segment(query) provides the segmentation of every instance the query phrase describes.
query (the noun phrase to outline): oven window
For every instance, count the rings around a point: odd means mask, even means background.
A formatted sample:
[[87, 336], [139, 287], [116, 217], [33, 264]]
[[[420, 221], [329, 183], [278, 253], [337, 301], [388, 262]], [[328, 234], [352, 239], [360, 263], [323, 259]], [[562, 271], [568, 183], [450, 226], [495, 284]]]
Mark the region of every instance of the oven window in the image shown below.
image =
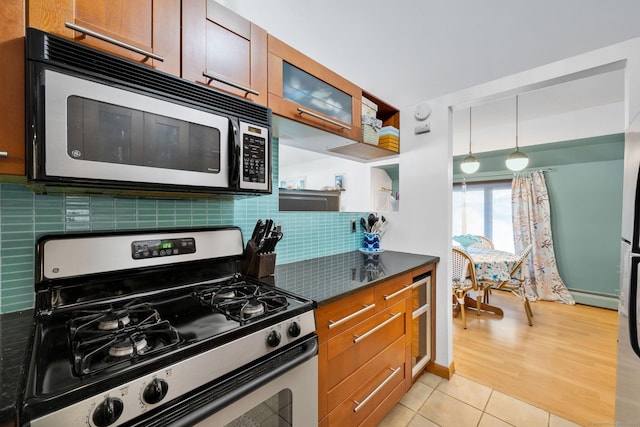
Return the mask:
[[292, 410], [292, 395], [291, 390], [285, 389], [272, 396], [251, 409], [230, 423], [226, 424], [226, 427], [281, 427], [292, 426], [293, 411]]
[[67, 152], [72, 159], [167, 169], [212, 173], [220, 173], [221, 163], [221, 142], [219, 129], [173, 118], [76, 96], [70, 96], [67, 100], [68, 143]]

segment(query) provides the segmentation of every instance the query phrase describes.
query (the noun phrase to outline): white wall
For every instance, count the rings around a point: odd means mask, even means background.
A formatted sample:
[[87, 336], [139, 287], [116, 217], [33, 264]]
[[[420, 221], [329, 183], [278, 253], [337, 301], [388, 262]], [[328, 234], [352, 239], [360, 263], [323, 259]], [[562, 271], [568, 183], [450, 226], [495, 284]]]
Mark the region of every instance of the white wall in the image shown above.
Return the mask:
[[[624, 132], [624, 102], [577, 110], [567, 113], [551, 115], [525, 121], [519, 121], [518, 132], [518, 141], [520, 147], [608, 135]], [[474, 154], [510, 148], [515, 148], [515, 121], [511, 121], [502, 125], [479, 129], [472, 127], [472, 150]], [[463, 122], [464, 126], [455, 126], [453, 141], [453, 156], [468, 154], [469, 140], [468, 109], [454, 112], [454, 123]]]
[[487, 101], [528, 91], [546, 84], [572, 78], [567, 76], [586, 73], [591, 69], [624, 60], [625, 70], [625, 103], [623, 119], [624, 129], [640, 111], [640, 38], [618, 44], [564, 60], [428, 101], [433, 110], [430, 118], [431, 132], [427, 134], [415, 135], [413, 129], [416, 123], [413, 117], [414, 105], [401, 111], [401, 130], [402, 152], [400, 156], [400, 180], [401, 212], [388, 214], [388, 218], [392, 225], [385, 237], [385, 245], [387, 249], [437, 255], [442, 258], [437, 271], [437, 290], [436, 313], [437, 330], [435, 360], [440, 365], [449, 366], [454, 359], [452, 344], [452, 312], [450, 288], [451, 228], [452, 148], [453, 110], [467, 108], [470, 103]]

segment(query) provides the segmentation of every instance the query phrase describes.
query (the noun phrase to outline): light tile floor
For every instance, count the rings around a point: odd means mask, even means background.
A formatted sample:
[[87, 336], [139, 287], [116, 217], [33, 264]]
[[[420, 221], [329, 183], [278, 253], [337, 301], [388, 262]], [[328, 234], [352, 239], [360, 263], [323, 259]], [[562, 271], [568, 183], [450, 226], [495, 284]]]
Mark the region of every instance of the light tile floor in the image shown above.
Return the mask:
[[490, 388], [455, 374], [449, 381], [428, 373], [420, 377], [409, 391], [381, 422], [378, 427], [427, 427], [440, 426], [465, 427], [469, 426], [486, 427], [575, 427], [579, 425], [524, 402], [513, 398]]

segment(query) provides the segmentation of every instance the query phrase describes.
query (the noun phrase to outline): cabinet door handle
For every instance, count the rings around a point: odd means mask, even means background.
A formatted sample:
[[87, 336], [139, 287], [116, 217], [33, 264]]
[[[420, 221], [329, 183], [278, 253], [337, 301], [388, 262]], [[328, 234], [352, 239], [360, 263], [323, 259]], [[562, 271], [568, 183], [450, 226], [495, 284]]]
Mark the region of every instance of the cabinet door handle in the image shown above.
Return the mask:
[[260, 93], [254, 90], [225, 79], [212, 73], [208, 71], [204, 71], [203, 76], [211, 80], [214, 80], [225, 84], [248, 93], [252, 94], [259, 97]]
[[322, 120], [326, 122], [334, 125], [346, 130], [351, 130], [351, 127], [345, 125], [339, 122], [330, 119], [313, 112], [300, 107], [298, 107], [297, 110], [301, 115], [306, 114], [318, 119]]
[[392, 380], [394, 376], [400, 372], [402, 367], [401, 366], [395, 369], [389, 368], [392, 372], [385, 380], [381, 383], [361, 402], [355, 400], [353, 401], [356, 405], [352, 411], [357, 412], [372, 398], [388, 383]]
[[0, 151], [0, 158], [8, 158], [9, 156], [9, 155], [7, 151]]
[[371, 329], [362, 335], [358, 336], [359, 335], [354, 335], [354, 338], [353, 343], [357, 343], [366, 338], [377, 331], [385, 326], [403, 314], [404, 313], [400, 312], [395, 314], [389, 313], [393, 316], [375, 327]]
[[386, 301], [395, 297], [409, 290], [413, 289], [413, 286], [411, 285], [405, 285], [405, 287], [389, 295], [385, 294], [383, 296], [384, 300]]
[[65, 22], [65, 27], [66, 27], [101, 40], [106, 42], [123, 48], [140, 54], [147, 57], [163, 62], [164, 58], [158, 55], [121, 41], [78, 25], [70, 22]]
[[375, 308], [375, 303], [368, 305], [364, 305], [363, 308], [351, 314], [336, 321], [330, 320], [327, 322], [329, 323], [328, 328], [331, 329], [340, 325], [350, 320], [371, 309]]
[[415, 282], [411, 285], [413, 287], [411, 288], [416, 288], [428, 283], [429, 279], [430, 281], [430, 276], [429, 276]]

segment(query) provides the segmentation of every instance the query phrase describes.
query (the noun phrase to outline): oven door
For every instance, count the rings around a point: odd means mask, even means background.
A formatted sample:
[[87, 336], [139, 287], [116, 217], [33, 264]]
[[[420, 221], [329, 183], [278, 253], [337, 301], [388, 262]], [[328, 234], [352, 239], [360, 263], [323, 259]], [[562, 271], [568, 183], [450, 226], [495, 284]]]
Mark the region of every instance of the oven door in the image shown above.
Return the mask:
[[318, 397], [318, 344], [316, 334], [312, 335], [281, 351], [273, 353], [231, 374], [195, 390], [188, 395], [176, 399], [126, 424], [126, 426], [147, 427], [183, 427], [197, 425], [201, 427], [244, 426], [268, 426], [281, 427], [290, 426], [317, 425]]
[[40, 82], [34, 94], [38, 112], [32, 119], [34, 161], [31, 177], [37, 181], [66, 181], [77, 184], [77, 180], [92, 183], [103, 182], [150, 185], [229, 188], [229, 150], [231, 133], [229, 118], [199, 109], [115, 87], [43, 67], [34, 72]]
[[[202, 427], [229, 427], [262, 426], [284, 427], [308, 425], [313, 426], [317, 425], [317, 409], [318, 405], [317, 392], [317, 355], [307, 361], [224, 408], [218, 412], [211, 415], [195, 426]], [[315, 389], [315, 393], [309, 392]]]

